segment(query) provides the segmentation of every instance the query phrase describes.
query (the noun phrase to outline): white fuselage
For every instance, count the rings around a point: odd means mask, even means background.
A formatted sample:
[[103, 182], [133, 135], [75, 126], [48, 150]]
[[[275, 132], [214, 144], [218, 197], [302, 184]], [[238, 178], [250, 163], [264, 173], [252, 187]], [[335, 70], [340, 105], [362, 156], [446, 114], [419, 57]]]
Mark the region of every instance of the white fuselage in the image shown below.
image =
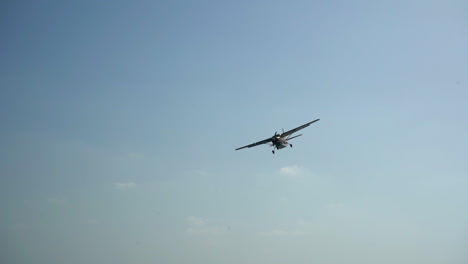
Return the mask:
[[282, 138], [278, 136], [276, 137], [272, 140], [272, 142], [274, 145], [276, 149], [281, 149], [285, 148], [290, 145], [289, 144], [286, 140], [285, 138]]

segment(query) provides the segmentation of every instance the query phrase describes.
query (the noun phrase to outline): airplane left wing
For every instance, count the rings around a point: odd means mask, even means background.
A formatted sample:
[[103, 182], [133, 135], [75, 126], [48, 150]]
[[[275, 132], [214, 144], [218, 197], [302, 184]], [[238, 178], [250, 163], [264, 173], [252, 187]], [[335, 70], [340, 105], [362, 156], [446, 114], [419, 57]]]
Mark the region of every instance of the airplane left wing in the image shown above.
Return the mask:
[[283, 133], [281, 135], [282, 138], [290, 135], [298, 131], [307, 127], [313, 123], [318, 121], [321, 119], [317, 119], [315, 120], [298, 127]]
[[253, 143], [249, 145], [247, 145], [236, 149], [234, 150], [239, 150], [245, 148], [249, 148], [264, 144], [269, 143], [271, 142], [271, 138], [267, 138], [269, 139], [265, 139], [261, 141], [255, 142], [257, 143]]

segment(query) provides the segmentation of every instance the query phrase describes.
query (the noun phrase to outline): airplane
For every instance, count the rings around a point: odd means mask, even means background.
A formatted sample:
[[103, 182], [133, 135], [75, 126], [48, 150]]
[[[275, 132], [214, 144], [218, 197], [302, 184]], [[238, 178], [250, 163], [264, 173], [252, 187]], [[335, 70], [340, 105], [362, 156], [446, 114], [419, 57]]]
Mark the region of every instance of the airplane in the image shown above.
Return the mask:
[[321, 119], [317, 119], [315, 120], [310, 122], [293, 129], [286, 132], [285, 133], [283, 129], [283, 133], [279, 134], [277, 132], [270, 138], [265, 139], [236, 149], [234, 150], [241, 150], [239, 149], [249, 148], [264, 144], [270, 143], [273, 148], [272, 153], [275, 154], [275, 149], [281, 149], [285, 148], [289, 145], [292, 149], [292, 144], [288, 143], [288, 140], [290, 140], [297, 137], [302, 136], [302, 134], [296, 136], [290, 137], [292, 134], [298, 131], [307, 127], [313, 123], [318, 121]]

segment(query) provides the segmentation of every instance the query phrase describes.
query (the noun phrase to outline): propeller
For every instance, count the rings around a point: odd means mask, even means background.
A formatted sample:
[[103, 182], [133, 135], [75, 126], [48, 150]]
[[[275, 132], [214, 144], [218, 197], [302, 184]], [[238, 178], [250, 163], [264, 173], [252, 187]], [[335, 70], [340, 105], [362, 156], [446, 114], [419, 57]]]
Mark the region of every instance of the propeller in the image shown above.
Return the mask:
[[276, 132], [275, 133], [272, 137], [272, 139], [273, 141], [277, 139], [277, 138], [281, 136]]

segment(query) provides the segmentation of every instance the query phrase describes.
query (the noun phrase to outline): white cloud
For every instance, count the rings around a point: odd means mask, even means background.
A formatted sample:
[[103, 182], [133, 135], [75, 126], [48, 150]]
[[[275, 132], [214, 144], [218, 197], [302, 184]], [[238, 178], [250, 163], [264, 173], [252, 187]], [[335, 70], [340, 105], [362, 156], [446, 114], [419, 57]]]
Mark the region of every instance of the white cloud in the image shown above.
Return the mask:
[[294, 165], [295, 166], [286, 166], [279, 169], [279, 173], [282, 175], [289, 176], [294, 176], [299, 175], [303, 173], [304, 173], [305, 169], [302, 167]]
[[136, 183], [132, 182], [116, 182], [118, 183], [114, 183], [115, 188], [122, 190], [124, 189], [128, 189], [136, 187]]

